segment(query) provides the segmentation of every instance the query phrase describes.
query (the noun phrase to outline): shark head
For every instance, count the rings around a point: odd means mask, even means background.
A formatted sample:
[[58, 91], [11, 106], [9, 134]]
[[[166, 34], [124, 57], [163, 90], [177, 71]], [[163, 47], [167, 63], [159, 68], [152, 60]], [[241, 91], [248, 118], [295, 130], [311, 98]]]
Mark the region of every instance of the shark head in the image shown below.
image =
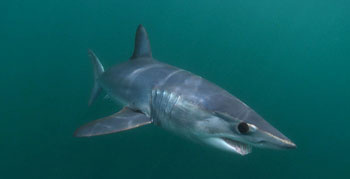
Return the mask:
[[291, 149], [296, 148], [296, 145], [289, 139], [267, 122], [260, 116], [254, 111], [248, 107], [247, 109], [239, 115], [234, 117], [227, 113], [217, 112], [213, 112], [213, 114], [210, 118], [210, 120], [205, 120], [206, 122], [202, 124], [202, 129], [204, 128], [206, 131], [206, 135], [202, 135], [202, 141], [217, 148], [228, 151], [237, 153], [241, 155], [245, 155], [250, 153], [253, 146], [254, 147], [276, 149]]
[[[165, 128], [169, 128], [174, 131], [183, 133], [194, 140], [200, 141], [220, 149], [237, 153], [241, 155], [245, 155], [251, 152], [252, 147], [279, 149], [288, 149], [297, 148], [294, 143], [265, 120], [251, 108], [234, 96], [209, 83], [201, 82], [201, 86], [196, 86], [198, 78], [194, 78], [189, 84], [194, 86], [189, 86], [190, 90], [186, 91], [174, 102], [169, 103], [177, 106], [171, 108], [171, 114], [172, 118], [179, 119], [181, 125], [169, 125], [175, 121], [174, 119], [161, 122]], [[169, 97], [162, 97], [161, 100], [173, 98]], [[163, 105], [168, 108], [170, 105]], [[196, 93], [191, 92], [196, 89]], [[165, 127], [165, 125], [168, 125], [172, 127]], [[172, 94], [168, 92], [164, 94]], [[178, 94], [174, 93], [175, 97]]]

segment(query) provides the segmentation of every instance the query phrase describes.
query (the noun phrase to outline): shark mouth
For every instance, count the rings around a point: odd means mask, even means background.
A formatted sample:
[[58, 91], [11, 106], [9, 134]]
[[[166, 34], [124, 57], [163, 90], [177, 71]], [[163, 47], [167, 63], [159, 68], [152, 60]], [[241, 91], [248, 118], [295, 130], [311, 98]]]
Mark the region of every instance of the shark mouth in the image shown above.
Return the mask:
[[224, 148], [230, 151], [232, 151], [232, 150], [237, 153], [243, 156], [244, 155], [246, 155], [250, 153], [252, 148], [250, 145], [242, 143], [242, 142], [237, 141], [227, 138], [219, 138], [221, 139], [223, 143], [222, 144]]
[[212, 146], [220, 149], [223, 150], [236, 153], [242, 155], [242, 156], [246, 155], [250, 153], [252, 148], [250, 145], [240, 142], [230, 138], [224, 137], [209, 137], [211, 138], [206, 138], [204, 141], [208, 144]]

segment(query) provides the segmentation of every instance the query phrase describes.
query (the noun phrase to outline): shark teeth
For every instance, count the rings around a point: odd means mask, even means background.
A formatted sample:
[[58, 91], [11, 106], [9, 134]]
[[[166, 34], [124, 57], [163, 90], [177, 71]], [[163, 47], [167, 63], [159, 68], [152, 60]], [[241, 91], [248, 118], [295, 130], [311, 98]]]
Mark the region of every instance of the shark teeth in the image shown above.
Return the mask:
[[206, 143], [223, 150], [236, 153], [241, 155], [243, 156], [249, 154], [251, 151], [251, 146], [235, 140], [229, 138], [223, 137], [209, 137], [211, 138], [207, 138], [204, 140]]
[[227, 147], [231, 148], [233, 150], [237, 153], [241, 155], [246, 155], [250, 153], [251, 151], [252, 146], [251, 148], [251, 146], [237, 141], [226, 138], [221, 138], [223, 141], [224, 142], [228, 145]]

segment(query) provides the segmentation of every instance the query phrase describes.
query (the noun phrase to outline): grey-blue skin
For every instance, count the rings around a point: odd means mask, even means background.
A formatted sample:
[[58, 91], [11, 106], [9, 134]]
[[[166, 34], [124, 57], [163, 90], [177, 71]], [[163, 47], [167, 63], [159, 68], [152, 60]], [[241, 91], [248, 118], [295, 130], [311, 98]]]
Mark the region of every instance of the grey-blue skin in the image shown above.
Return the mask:
[[113, 133], [122, 131], [153, 123], [153, 124], [187, 137], [193, 140], [199, 141], [217, 148], [243, 155], [245, 155], [251, 152], [251, 146], [270, 148], [296, 148], [295, 144], [267, 122], [252, 109], [240, 100], [223, 89], [199, 76], [193, 74], [187, 71], [158, 61], [153, 58], [147, 33], [143, 26], [140, 24], [136, 32], [134, 53], [131, 58], [122, 64], [116, 65], [105, 71], [96, 55], [90, 50], [89, 52], [94, 68], [95, 83], [89, 103], [90, 105], [102, 90], [106, 92], [108, 96], [117, 102], [121, 102], [125, 107], [120, 111], [112, 115], [89, 123], [81, 127], [75, 132], [75, 136], [80, 137], [87, 137]]

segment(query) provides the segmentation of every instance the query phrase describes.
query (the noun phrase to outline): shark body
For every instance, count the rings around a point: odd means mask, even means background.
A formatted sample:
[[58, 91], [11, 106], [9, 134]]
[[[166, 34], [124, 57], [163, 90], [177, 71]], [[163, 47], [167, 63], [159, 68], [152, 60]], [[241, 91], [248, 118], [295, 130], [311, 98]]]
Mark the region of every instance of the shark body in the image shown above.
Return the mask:
[[81, 127], [75, 132], [75, 136], [80, 137], [87, 137], [118, 132], [153, 123], [153, 124], [187, 137], [210, 145], [220, 149], [245, 155], [251, 152], [251, 146], [274, 148], [296, 148], [295, 144], [267, 122], [252, 109], [237, 98], [225, 90], [199, 76], [193, 74], [187, 71], [158, 61], [153, 58], [147, 33], [143, 26], [140, 24], [136, 32], [134, 53], [130, 59], [122, 64], [116, 65], [105, 71], [96, 55], [91, 50], [89, 52], [94, 68], [95, 83], [89, 103], [90, 105], [103, 89], [113, 100], [121, 103], [125, 106], [121, 111], [112, 115], [89, 123]]

